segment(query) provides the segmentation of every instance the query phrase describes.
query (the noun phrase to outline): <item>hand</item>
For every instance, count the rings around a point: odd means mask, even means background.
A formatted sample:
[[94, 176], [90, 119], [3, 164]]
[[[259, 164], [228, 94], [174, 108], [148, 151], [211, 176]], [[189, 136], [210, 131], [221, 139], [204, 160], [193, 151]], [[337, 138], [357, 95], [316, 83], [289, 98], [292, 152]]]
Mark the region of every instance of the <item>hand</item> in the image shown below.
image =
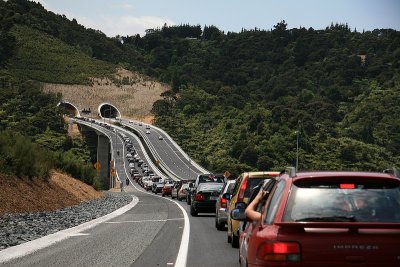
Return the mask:
[[262, 200], [264, 196], [264, 192], [261, 190], [260, 190], [252, 202], [255, 202], [253, 203], [258, 204]]

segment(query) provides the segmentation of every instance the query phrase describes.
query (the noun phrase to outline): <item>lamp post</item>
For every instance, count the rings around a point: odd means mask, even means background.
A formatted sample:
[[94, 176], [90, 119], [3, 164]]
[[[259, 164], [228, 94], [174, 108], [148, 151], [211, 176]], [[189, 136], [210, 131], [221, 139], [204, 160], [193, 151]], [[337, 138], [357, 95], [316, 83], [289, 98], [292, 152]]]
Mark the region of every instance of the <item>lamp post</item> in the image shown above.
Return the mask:
[[296, 171], [298, 171], [298, 167], [299, 155], [299, 132], [298, 130], [294, 133], [296, 133], [296, 141], [297, 139], [296, 144]]

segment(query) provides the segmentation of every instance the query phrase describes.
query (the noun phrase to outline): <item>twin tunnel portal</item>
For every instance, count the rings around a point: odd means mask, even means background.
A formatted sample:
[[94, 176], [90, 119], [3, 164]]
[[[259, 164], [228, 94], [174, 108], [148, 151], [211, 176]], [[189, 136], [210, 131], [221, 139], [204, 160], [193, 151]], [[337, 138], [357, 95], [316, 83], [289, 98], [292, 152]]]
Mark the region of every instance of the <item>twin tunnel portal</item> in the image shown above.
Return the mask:
[[[114, 177], [112, 177], [112, 170], [113, 166], [110, 165], [112, 159], [111, 150], [111, 141], [108, 136], [103, 133], [103, 131], [98, 130], [94, 127], [91, 127], [84, 124], [77, 124], [79, 130], [86, 142], [89, 148], [94, 166], [98, 171], [100, 179], [105, 187], [112, 188], [115, 182]], [[57, 105], [65, 109], [65, 116], [72, 117], [85, 118], [85, 121], [93, 122], [92, 118], [103, 119], [116, 119], [121, 118], [121, 113], [114, 105], [107, 103], [103, 103], [99, 105], [98, 110], [94, 112], [88, 109], [79, 110], [76, 106], [69, 102], [63, 101]]]
[[83, 110], [79, 110], [75, 105], [69, 102], [65, 101], [58, 103], [58, 106], [64, 108], [67, 115], [71, 117], [77, 116], [79, 117], [83, 115], [86, 115], [90, 117], [97, 117], [101, 119], [106, 118], [120, 118], [121, 114], [119, 110], [113, 105], [109, 103], [104, 103], [100, 104], [98, 108], [97, 113], [95, 112], [93, 113], [90, 108], [88, 109], [84, 108]]

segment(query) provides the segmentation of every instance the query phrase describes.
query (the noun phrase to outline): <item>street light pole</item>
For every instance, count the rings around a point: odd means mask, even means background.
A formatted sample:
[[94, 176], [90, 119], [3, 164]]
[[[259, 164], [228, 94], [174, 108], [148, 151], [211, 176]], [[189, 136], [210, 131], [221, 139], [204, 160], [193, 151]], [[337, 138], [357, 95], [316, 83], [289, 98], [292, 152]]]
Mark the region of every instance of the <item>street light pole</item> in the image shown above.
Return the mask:
[[299, 131], [296, 131], [296, 136], [297, 134], [296, 140], [297, 138], [296, 147], [296, 171], [298, 171], [298, 167], [299, 155]]

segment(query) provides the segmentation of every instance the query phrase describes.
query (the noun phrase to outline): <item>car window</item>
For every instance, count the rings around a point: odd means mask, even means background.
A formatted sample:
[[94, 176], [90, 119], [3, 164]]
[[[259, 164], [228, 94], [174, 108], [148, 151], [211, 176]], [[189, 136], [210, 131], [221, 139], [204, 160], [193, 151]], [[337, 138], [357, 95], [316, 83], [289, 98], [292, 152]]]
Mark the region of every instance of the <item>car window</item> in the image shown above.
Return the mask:
[[223, 186], [223, 184], [215, 183], [203, 183], [205, 184], [200, 184], [198, 188], [198, 191], [205, 190], [212, 190], [221, 191]]
[[313, 184], [294, 184], [285, 211], [283, 221], [328, 221], [332, 222], [341, 221], [374, 222], [400, 222], [400, 191], [398, 186], [384, 183], [369, 183], [361, 182], [341, 184], [337, 182], [333, 183], [320, 182]]
[[285, 187], [286, 183], [284, 180], [280, 180], [282, 181], [279, 181], [274, 192], [273, 192], [271, 200], [266, 210], [266, 216], [264, 222], [266, 224], [272, 224], [273, 221], [279, 205], [280, 201], [282, 197], [282, 193]]
[[226, 193], [232, 193], [233, 189], [235, 185], [235, 183], [229, 183], [226, 190]]
[[211, 174], [209, 175], [200, 175], [199, 179], [199, 183], [215, 182], [216, 183], [224, 183], [225, 181], [225, 179], [223, 175], [215, 175]]
[[239, 189], [239, 187], [243, 178], [241, 177], [243, 176], [239, 176], [236, 180], [233, 190], [232, 195], [236, 195]]
[[244, 197], [249, 198], [251, 194], [252, 189], [256, 186], [263, 182], [265, 178], [261, 177], [259, 178], [248, 178], [248, 180], [246, 188], [244, 193]]

